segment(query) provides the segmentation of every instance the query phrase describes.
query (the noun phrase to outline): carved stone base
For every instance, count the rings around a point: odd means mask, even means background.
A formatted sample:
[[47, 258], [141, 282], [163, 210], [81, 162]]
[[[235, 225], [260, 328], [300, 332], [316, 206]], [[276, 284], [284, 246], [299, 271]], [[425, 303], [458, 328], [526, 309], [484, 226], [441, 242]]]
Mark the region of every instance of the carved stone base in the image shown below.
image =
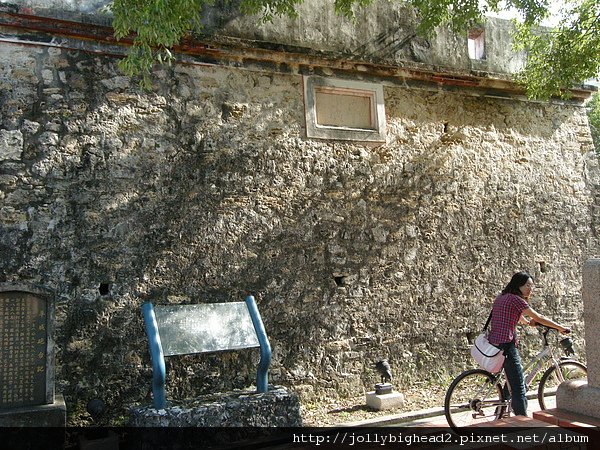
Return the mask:
[[573, 380], [567, 381], [560, 384], [557, 390], [556, 398], [557, 408], [596, 418], [600, 418], [600, 410], [598, 406], [600, 403], [600, 388], [591, 386], [584, 380]]
[[23, 407], [10, 409], [0, 410], [0, 426], [5, 427], [65, 427], [66, 423], [66, 406], [62, 395], [56, 395], [55, 400], [53, 404], [40, 405]]
[[384, 410], [398, 408], [403, 406], [405, 398], [403, 394], [398, 392], [393, 392], [388, 394], [378, 395], [375, 391], [366, 393], [366, 404], [371, 408], [378, 410]]

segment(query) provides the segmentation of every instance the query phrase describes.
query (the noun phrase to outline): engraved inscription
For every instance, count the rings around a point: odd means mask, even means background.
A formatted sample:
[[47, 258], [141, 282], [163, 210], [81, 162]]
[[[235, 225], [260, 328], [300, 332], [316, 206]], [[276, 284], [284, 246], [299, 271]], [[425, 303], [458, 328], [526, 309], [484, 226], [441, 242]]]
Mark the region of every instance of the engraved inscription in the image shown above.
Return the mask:
[[241, 302], [229, 302], [231, 303], [197, 304], [172, 307], [167, 305], [155, 307], [155, 313], [164, 355], [185, 354], [249, 348], [260, 346], [249, 312], [245, 303]]
[[47, 318], [46, 301], [26, 292], [3, 292], [0, 296], [0, 408], [4, 408], [44, 404], [46, 396], [47, 327]]

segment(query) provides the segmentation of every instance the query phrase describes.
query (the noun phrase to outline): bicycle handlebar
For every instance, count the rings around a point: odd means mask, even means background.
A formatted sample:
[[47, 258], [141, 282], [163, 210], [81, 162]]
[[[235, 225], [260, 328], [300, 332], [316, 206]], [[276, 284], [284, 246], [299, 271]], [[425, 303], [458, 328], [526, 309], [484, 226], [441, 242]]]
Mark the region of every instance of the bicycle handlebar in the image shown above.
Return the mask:
[[[550, 331], [554, 331], [558, 332], [558, 329], [537, 323], [536, 322], [533, 326], [542, 328], [537, 331], [540, 331], [543, 338], [544, 343], [545, 347], [549, 345], [548, 338], [548, 334]], [[567, 356], [575, 354], [575, 350], [573, 348], [573, 343], [570, 337], [566, 337], [561, 340], [560, 343]], [[572, 330], [567, 329], [565, 334], [570, 334]]]
[[[560, 332], [557, 328], [541, 324], [541, 323], [533, 321], [532, 320], [529, 324], [535, 327], [541, 327], [545, 329], [542, 333], [546, 334], [546, 336], [549, 331], [555, 331]], [[572, 329], [568, 328], [567, 328], [565, 332], [565, 334], [570, 334]], [[533, 322], [533, 325], [530, 323]]]

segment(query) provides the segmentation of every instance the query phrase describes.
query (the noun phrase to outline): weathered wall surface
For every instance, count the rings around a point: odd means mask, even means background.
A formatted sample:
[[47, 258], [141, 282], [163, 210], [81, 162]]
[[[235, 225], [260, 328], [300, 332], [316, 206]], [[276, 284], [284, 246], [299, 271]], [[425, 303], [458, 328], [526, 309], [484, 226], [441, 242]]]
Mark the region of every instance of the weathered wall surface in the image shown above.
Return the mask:
[[214, 30], [214, 21], [205, 23], [205, 32], [220, 36], [231, 36], [245, 39], [278, 43], [308, 48], [349, 58], [410, 67], [411, 63], [443, 69], [460, 71], [481, 70], [501, 74], [512, 74], [522, 68], [525, 59], [523, 52], [515, 51], [512, 46], [512, 34], [514, 27], [510, 21], [488, 18], [484, 24], [486, 56], [485, 60], [471, 60], [468, 55], [467, 34], [455, 34], [445, 27], [440, 27], [430, 36], [425, 37], [416, 34], [418, 19], [415, 10], [400, 2], [375, 2], [367, 8], [356, 9], [356, 23], [336, 14], [333, 4], [323, 4], [319, 1], [308, 0], [298, 6], [298, 16], [294, 18], [277, 18], [271, 22], [259, 23], [256, 17], [232, 15], [218, 28]]
[[[523, 66], [524, 54], [514, 50], [511, 44], [513, 27], [510, 21], [488, 18], [484, 25], [486, 58], [482, 60], [469, 60], [466, 34], [455, 34], [445, 27], [441, 27], [429, 37], [416, 35], [417, 17], [415, 11], [401, 2], [375, 2], [367, 8], [356, 8], [356, 23], [335, 13], [333, 3], [316, 0], [306, 0], [297, 6], [298, 14], [296, 18], [276, 17], [270, 22], [263, 22], [259, 16], [249, 16], [241, 14], [237, 5], [221, 0], [217, 0], [213, 5], [205, 7], [202, 22], [202, 29], [196, 31], [205, 39], [221, 40], [231, 38], [251, 41], [255, 45], [279, 48], [286, 47], [302, 53], [306, 52], [321, 53], [349, 59], [381, 63], [406, 67], [421, 66], [444, 70], [467, 72], [474, 70], [506, 75], [515, 73]], [[110, 25], [111, 19], [108, 0], [13, 0], [5, 3], [21, 7], [43, 16]]]
[[[568, 317], [581, 337], [580, 269], [584, 260], [598, 251], [595, 190], [597, 170], [583, 108], [477, 97], [439, 91], [412, 90], [392, 85], [384, 86], [388, 141], [378, 147], [305, 139], [302, 77], [205, 66], [176, 66], [173, 73], [158, 72], [155, 92], [144, 95], [118, 73], [114, 59], [72, 51], [4, 43], [0, 49], [0, 222], [1, 280], [38, 282], [58, 291], [57, 388], [65, 394], [72, 421], [89, 398], [103, 397], [113, 415], [130, 403], [144, 400], [150, 385], [150, 365], [139, 307], [148, 298], [158, 303], [238, 300], [248, 292], [255, 294], [274, 350], [270, 381], [295, 388], [305, 396], [360, 394], [378, 380], [370, 366], [377, 358], [388, 357], [402, 386], [418, 380], [435, 381], [468, 365], [466, 332], [479, 330], [495, 295], [516, 269], [530, 270], [540, 286], [533, 305], [555, 318]], [[257, 355], [250, 351], [233, 355], [186, 357], [168, 365], [170, 397], [242, 387], [253, 382]]]
[[[131, 420], [129, 425], [137, 427], [285, 427], [302, 427], [302, 421], [298, 397], [279, 386], [274, 386], [268, 393], [256, 393], [252, 391], [240, 391], [230, 392], [225, 395], [209, 394], [169, 405], [165, 409], [157, 410], [152, 404], [139, 408], [132, 408]], [[214, 445], [214, 442], [206, 442]]]

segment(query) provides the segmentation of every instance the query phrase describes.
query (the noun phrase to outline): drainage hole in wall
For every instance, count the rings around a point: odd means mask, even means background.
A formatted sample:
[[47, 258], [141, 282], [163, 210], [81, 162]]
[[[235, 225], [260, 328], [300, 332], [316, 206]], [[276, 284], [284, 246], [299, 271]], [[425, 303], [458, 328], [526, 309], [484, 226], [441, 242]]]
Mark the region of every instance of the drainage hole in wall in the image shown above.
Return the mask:
[[100, 295], [104, 296], [109, 294], [110, 292], [110, 284], [106, 283], [101, 283], [99, 287], [99, 291]]
[[334, 276], [334, 280], [337, 286], [342, 286], [344, 285], [345, 277], [343, 276]]
[[466, 333], [466, 338], [469, 345], [473, 345], [474, 342], [476, 337], [476, 333], [471, 331], [470, 331]]

